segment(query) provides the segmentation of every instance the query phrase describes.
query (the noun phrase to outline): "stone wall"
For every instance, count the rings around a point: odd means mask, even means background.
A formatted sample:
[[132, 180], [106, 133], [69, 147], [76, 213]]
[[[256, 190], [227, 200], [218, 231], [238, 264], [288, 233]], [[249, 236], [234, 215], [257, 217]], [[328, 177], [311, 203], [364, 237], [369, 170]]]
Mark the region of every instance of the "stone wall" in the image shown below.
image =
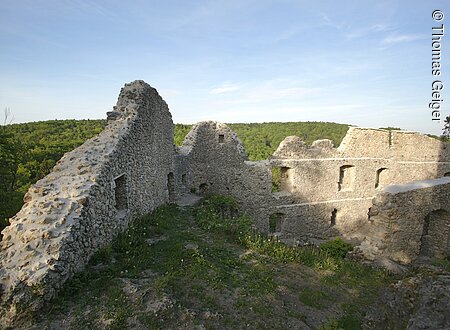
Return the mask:
[[253, 162], [247, 161], [247, 157], [242, 144], [235, 133], [225, 124], [210, 121], [199, 123], [193, 127], [186, 137], [175, 158], [175, 163], [178, 182], [184, 181], [180, 178], [184, 175], [186, 184], [179, 187], [179, 195], [184, 191], [189, 191], [204, 195], [212, 193], [230, 195], [236, 198], [246, 212], [252, 216], [257, 222], [258, 227], [268, 226], [266, 222], [259, 219], [268, 219], [269, 209], [266, 202], [270, 196], [271, 180], [269, 169], [264, 162]]
[[371, 224], [366, 237], [359, 248], [368, 259], [387, 258], [405, 264], [411, 263], [420, 257], [431, 258], [443, 258], [450, 255], [450, 177], [431, 180], [418, 181], [407, 184], [390, 186], [380, 191], [374, 199], [371, 211]]
[[[308, 147], [298, 136], [286, 137], [269, 161], [247, 162], [244, 149], [236, 134], [224, 124], [213, 122], [203, 122], [194, 126], [175, 156], [178, 195], [191, 191], [202, 194], [215, 193], [232, 195], [239, 201], [244, 210], [255, 218], [255, 226], [262, 232], [270, 232], [286, 242], [293, 243], [319, 242], [338, 236], [358, 244], [362, 242], [371, 223], [369, 212], [372, 206], [372, 198], [388, 185], [440, 177], [450, 171], [450, 157], [447, 145], [437, 140], [417, 133], [405, 132], [391, 132], [384, 130], [351, 127], [339, 148], [335, 148], [330, 140], [318, 140]], [[280, 192], [271, 192], [272, 168], [278, 168], [281, 174]]]
[[360, 242], [365, 238], [366, 227], [370, 224], [369, 210], [372, 206], [372, 199], [384, 186], [405, 183], [417, 180], [425, 180], [439, 178], [450, 171], [450, 149], [448, 145], [435, 139], [417, 133], [380, 130], [351, 127], [338, 148], [334, 148], [330, 140], [318, 140], [310, 146], [305, 145], [298, 137], [288, 137], [282, 142], [270, 160], [270, 166], [280, 168], [282, 172], [281, 192], [275, 203], [272, 212], [283, 214], [284, 219], [279, 236], [285, 239], [294, 239], [301, 242], [326, 240], [340, 235], [351, 241]]
[[1, 313], [3, 321], [25, 310], [38, 309], [43, 301], [50, 299], [66, 280], [82, 269], [94, 252], [112, 240], [134, 217], [147, 213], [169, 200], [168, 175], [173, 172], [173, 123], [167, 105], [154, 89], [142, 81], [135, 81], [122, 89], [113, 111], [108, 113], [108, 124], [104, 131], [78, 148], [64, 155], [50, 174], [31, 187], [25, 196], [25, 204], [19, 213], [10, 220], [11, 225], [4, 230], [1, 244], [0, 263]]

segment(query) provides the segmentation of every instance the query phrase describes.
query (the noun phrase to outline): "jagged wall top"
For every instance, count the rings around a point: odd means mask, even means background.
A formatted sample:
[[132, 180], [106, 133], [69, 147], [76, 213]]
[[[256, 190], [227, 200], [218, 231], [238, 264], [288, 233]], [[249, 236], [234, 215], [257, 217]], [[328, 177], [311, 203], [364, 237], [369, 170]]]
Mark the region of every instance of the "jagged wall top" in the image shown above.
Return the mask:
[[343, 158], [347, 157], [354, 158], [377, 158], [392, 159], [400, 161], [431, 161], [450, 162], [450, 146], [443, 142], [433, 138], [416, 132], [398, 131], [392, 131], [380, 129], [350, 127], [346, 135], [338, 148], [334, 148], [331, 140], [318, 140], [308, 147], [298, 136], [291, 136], [282, 141], [273, 155], [273, 158], [296, 159], [335, 158]]
[[[143, 106], [139, 111], [144, 111], [150, 109], [147, 107], [150, 99], [156, 97], [160, 98], [157, 90], [142, 80], [135, 80], [135, 81], [125, 84], [123, 88], [121, 89], [116, 106], [113, 107], [113, 111], [107, 112], [107, 116], [108, 122], [129, 117], [137, 115], [137, 104]], [[171, 116], [166, 103], [166, 107], [160, 108], [167, 111], [170, 117]], [[161, 101], [165, 104], [164, 100]]]
[[334, 146], [332, 141], [327, 139], [314, 141], [311, 147], [307, 146], [305, 142], [301, 138], [297, 136], [289, 136], [282, 141], [273, 155], [272, 158], [317, 158], [334, 157], [336, 150]]
[[205, 140], [212, 139], [219, 140], [220, 136], [222, 136], [224, 142], [228, 145], [233, 147], [237, 149], [237, 153], [242, 159], [247, 160], [247, 155], [243, 144], [234, 131], [229, 128], [226, 124], [214, 121], [203, 121], [195, 124], [185, 138], [182, 145], [178, 150], [180, 154], [187, 154], [191, 151], [193, 147], [198, 145], [205, 144]]

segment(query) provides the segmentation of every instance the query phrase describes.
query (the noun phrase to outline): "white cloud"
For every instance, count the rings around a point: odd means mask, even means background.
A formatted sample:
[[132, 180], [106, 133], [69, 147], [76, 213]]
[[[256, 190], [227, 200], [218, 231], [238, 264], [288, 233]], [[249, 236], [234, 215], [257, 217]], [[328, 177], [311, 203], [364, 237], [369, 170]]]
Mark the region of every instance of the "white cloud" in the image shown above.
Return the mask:
[[321, 16], [322, 24], [333, 28], [339, 30], [346, 28], [346, 26], [343, 22], [339, 22], [339, 23], [332, 19], [326, 14], [323, 14], [322, 12]]
[[387, 45], [394, 45], [399, 43], [415, 41], [415, 40], [419, 40], [424, 38], [424, 36], [419, 34], [405, 34], [401, 35], [390, 35], [384, 38], [381, 42], [382, 44]]
[[392, 27], [386, 24], [379, 23], [381, 24], [375, 24], [370, 27], [371, 32], [372, 31], [379, 32], [383, 32], [392, 30]]
[[373, 33], [378, 33], [383, 32], [392, 31], [392, 27], [386, 24], [380, 23], [376, 24], [374, 24], [369, 27], [365, 28], [361, 28], [359, 27], [354, 29], [350, 32], [345, 35], [346, 38], [350, 39], [361, 38]]
[[234, 84], [229, 82], [225, 82], [219, 87], [215, 88], [210, 91], [210, 94], [220, 94], [232, 92], [236, 91], [240, 89], [240, 87], [238, 84]]
[[[212, 89], [209, 93], [213, 95], [218, 95], [211, 100], [215, 107], [227, 105], [226, 106], [266, 104], [276, 102], [290, 103], [292, 102], [296, 103], [302, 100], [307, 96], [320, 93], [323, 88], [315, 87], [304, 87], [305, 82], [294, 81], [287, 79], [274, 79], [261, 82], [238, 84], [227, 82], [216, 88]], [[220, 98], [216, 97], [221, 96]]]

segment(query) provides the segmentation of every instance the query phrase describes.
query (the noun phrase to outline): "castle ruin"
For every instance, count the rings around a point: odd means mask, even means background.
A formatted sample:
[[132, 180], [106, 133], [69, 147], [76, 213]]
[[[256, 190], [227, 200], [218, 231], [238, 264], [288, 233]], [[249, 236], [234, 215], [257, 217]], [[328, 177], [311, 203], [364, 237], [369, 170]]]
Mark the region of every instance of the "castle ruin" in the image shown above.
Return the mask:
[[[25, 310], [37, 310], [54, 295], [73, 274], [82, 270], [94, 252], [108, 244], [137, 217], [147, 213], [163, 204], [173, 202], [192, 192], [202, 195], [215, 193], [233, 196], [254, 221], [255, 228], [260, 232], [269, 233], [290, 244], [317, 243], [339, 236], [359, 247], [366, 258], [373, 260], [384, 258], [406, 265], [422, 257], [446, 257], [450, 255], [450, 145], [417, 133], [351, 127], [339, 147], [335, 148], [330, 140], [318, 140], [308, 147], [296, 136], [287, 137], [268, 161], [248, 161], [242, 144], [235, 133], [223, 123], [205, 122], [194, 125], [181, 147], [174, 147], [173, 122], [167, 105], [154, 88], [140, 80], [125, 85], [112, 112], [108, 112], [108, 124], [102, 133], [62, 157], [50, 174], [32, 186], [25, 196], [23, 209], [10, 220], [11, 225], [4, 229], [0, 249], [0, 309], [3, 325]], [[274, 170], [279, 173], [279, 191], [272, 192]]]

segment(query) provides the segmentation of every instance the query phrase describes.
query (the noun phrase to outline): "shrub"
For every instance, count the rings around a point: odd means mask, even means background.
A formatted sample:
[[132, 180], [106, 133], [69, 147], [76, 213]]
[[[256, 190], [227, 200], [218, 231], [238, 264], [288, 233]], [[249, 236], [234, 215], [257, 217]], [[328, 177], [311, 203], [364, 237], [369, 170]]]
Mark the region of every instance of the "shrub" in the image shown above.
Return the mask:
[[340, 258], [344, 259], [348, 252], [349, 252], [353, 250], [353, 246], [350, 244], [344, 241], [340, 238], [338, 237], [337, 239], [331, 240], [320, 245], [320, 249], [325, 252], [329, 255], [336, 258]]

